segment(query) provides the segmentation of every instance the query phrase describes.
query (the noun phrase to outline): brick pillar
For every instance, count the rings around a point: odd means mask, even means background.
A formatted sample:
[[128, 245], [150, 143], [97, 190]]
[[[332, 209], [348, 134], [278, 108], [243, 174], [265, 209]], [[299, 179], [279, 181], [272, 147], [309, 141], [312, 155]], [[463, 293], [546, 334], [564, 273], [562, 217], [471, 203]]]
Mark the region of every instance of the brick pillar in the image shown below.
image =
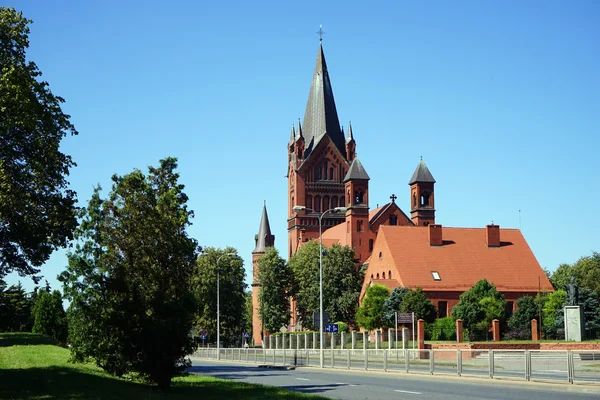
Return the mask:
[[417, 322], [417, 331], [418, 349], [420, 350], [425, 349], [424, 340], [425, 329], [424, 328], [424, 320], [420, 318]]
[[500, 327], [499, 320], [495, 319], [492, 321], [493, 341], [500, 341]]
[[538, 325], [538, 321], [536, 319], [532, 319], [531, 323], [532, 339], [534, 341], [538, 341], [539, 339]]
[[462, 319], [458, 319], [455, 321], [456, 327], [457, 344], [463, 342], [463, 323]]

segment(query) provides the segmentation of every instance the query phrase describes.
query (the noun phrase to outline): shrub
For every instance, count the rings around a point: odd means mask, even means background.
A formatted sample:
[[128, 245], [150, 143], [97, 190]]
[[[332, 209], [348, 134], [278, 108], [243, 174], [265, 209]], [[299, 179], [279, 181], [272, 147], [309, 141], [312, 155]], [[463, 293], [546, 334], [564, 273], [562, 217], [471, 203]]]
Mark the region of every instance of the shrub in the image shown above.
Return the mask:
[[454, 319], [450, 317], [443, 318], [437, 319], [433, 325], [432, 334], [432, 340], [456, 340], [456, 328]]

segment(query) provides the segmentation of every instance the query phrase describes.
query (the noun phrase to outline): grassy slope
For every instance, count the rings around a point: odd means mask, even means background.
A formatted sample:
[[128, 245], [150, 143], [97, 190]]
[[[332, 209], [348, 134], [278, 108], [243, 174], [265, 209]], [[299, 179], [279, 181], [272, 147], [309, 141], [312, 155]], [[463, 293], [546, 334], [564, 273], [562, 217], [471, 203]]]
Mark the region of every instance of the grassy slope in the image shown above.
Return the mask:
[[[38, 335], [28, 334], [0, 334], [0, 399], [62, 399], [201, 399], [324, 399], [321, 397], [305, 395], [273, 387], [258, 386], [194, 375], [176, 378], [171, 393], [161, 393], [146, 385], [114, 378], [92, 364], [68, 364], [69, 350], [49, 344], [49, 339]], [[18, 345], [25, 342], [29, 345]]]

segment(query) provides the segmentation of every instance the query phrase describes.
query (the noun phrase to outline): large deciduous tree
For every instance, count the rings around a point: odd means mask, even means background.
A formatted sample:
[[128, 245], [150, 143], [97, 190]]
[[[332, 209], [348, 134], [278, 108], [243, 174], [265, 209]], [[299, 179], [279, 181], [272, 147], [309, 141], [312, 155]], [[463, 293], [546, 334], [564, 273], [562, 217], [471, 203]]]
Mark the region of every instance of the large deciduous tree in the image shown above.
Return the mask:
[[76, 193], [68, 188], [67, 176], [71, 167], [76, 166], [70, 157], [59, 150], [61, 139], [68, 134], [77, 134], [69, 116], [62, 112], [61, 105], [64, 101], [61, 97], [53, 95], [47, 82], [40, 79], [42, 74], [35, 63], [26, 59], [26, 50], [29, 45], [29, 21], [13, 8], [0, 7], [0, 278], [14, 270], [22, 276], [31, 275], [35, 280], [40, 267], [55, 249], [65, 246], [72, 238], [73, 232], [77, 225], [75, 211]]
[[432, 302], [426, 297], [423, 291], [419, 286], [416, 289], [407, 291], [404, 295], [399, 309], [404, 313], [415, 312], [415, 319], [422, 319], [428, 323], [432, 323], [436, 318], [436, 309]]
[[[348, 247], [335, 244], [329, 248], [323, 248], [323, 303], [324, 311], [329, 315], [329, 321], [342, 321], [352, 325], [358, 305], [358, 301], [363, 280], [364, 272], [357, 269], [354, 250]], [[315, 328], [313, 321], [313, 313], [320, 311], [319, 298], [319, 241], [309, 241], [290, 259], [289, 264], [294, 276], [294, 283], [293, 292], [296, 299], [297, 311], [303, 327], [310, 328]]]
[[216, 343], [217, 311], [217, 263], [219, 270], [219, 301], [221, 342], [226, 345], [233, 344], [239, 345], [245, 325], [244, 321], [246, 302], [245, 290], [247, 286], [245, 282], [245, 271], [242, 260], [233, 248], [218, 249], [210, 247], [204, 249], [203, 253], [198, 257], [193, 278], [196, 298], [198, 306], [196, 318], [194, 324], [199, 330], [207, 332], [207, 339]]
[[390, 296], [390, 292], [387, 287], [380, 285], [374, 284], [367, 289], [366, 293], [361, 306], [358, 309], [356, 316], [356, 321], [359, 326], [369, 331], [371, 330], [389, 326], [383, 317], [384, 305], [385, 300]]
[[258, 274], [257, 278], [260, 283], [259, 308], [258, 313], [265, 330], [269, 332], [276, 332], [283, 326], [287, 326], [290, 319], [290, 300], [293, 276], [291, 270], [275, 248], [270, 248], [258, 259]]
[[193, 342], [189, 335], [196, 307], [191, 290], [191, 277], [197, 257], [197, 243], [186, 234], [193, 212], [187, 209], [187, 197], [183, 191], [184, 186], [178, 183], [177, 163], [175, 158], [162, 159], [158, 168], [150, 167], [147, 176], [138, 170], [124, 176], [112, 176], [113, 184], [108, 199], [102, 200], [97, 187], [88, 206], [82, 213], [76, 250], [68, 255], [69, 267], [59, 278], [63, 283], [65, 295], [71, 303], [69, 311], [69, 341], [74, 360], [85, 360], [92, 357], [99, 366], [116, 375], [135, 372], [156, 383], [162, 391], [170, 387], [171, 378], [184, 370], [190, 364], [185, 358], [193, 349]]

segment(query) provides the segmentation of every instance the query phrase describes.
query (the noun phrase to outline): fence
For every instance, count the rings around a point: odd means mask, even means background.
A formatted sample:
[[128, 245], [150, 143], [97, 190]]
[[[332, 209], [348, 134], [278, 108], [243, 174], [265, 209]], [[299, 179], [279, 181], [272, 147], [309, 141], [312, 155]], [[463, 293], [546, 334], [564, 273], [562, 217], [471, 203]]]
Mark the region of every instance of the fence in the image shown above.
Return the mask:
[[[399, 350], [389, 349], [379, 350], [325, 349], [324, 354], [324, 368], [372, 370], [376, 371], [473, 376], [495, 378], [533, 380], [538, 381], [600, 384], [600, 351], [570, 350], [566, 351], [518, 350]], [[310, 349], [296, 349], [222, 348], [218, 357], [216, 348], [202, 348], [195, 352], [193, 356], [204, 359], [217, 359], [267, 365], [320, 367], [320, 350]]]

